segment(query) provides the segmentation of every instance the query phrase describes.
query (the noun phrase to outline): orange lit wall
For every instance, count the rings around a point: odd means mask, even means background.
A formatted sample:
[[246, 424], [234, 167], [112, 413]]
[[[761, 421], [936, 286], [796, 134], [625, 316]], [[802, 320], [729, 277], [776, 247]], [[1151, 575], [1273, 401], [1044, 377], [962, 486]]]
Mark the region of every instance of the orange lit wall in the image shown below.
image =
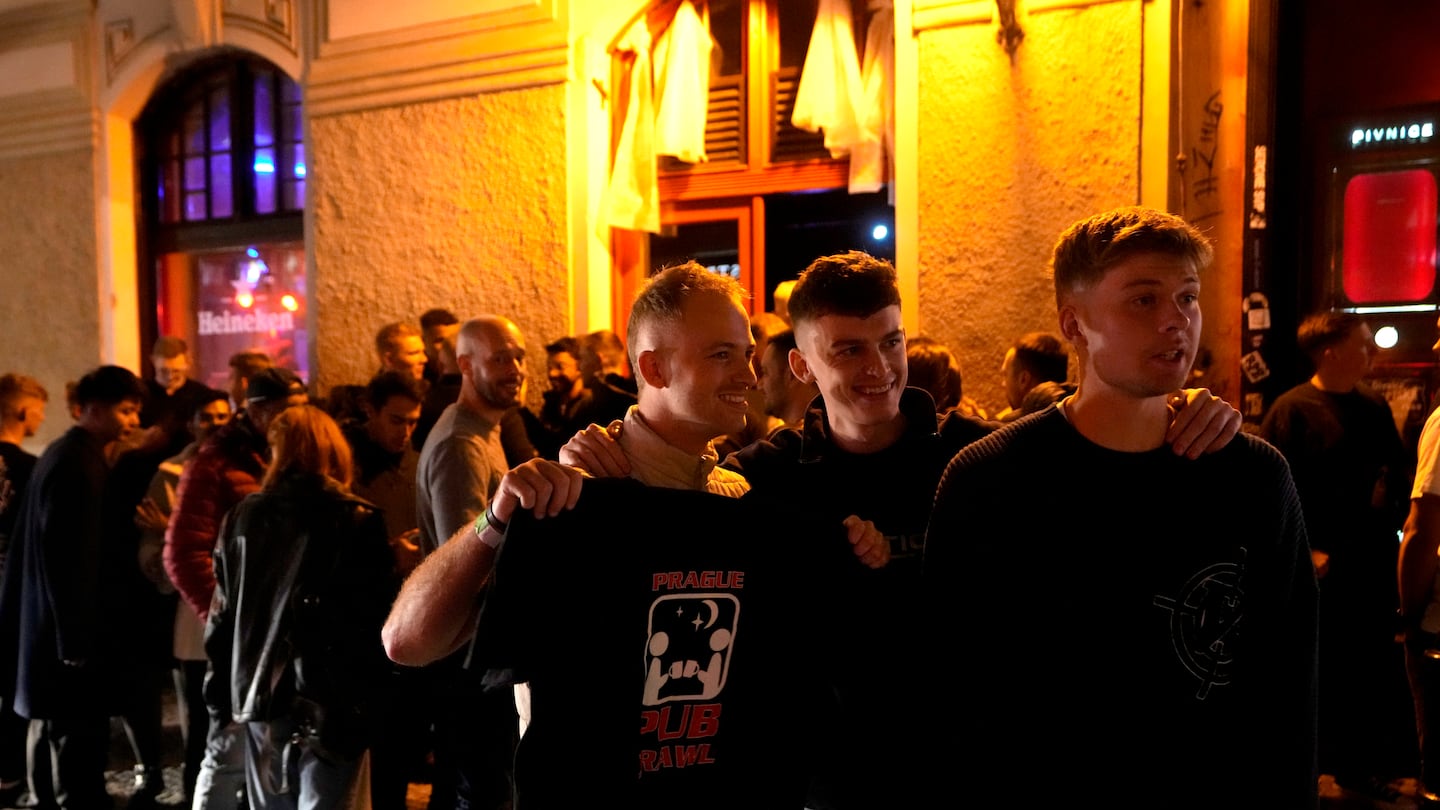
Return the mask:
[[[544, 379], [544, 344], [569, 331], [564, 94], [561, 84], [321, 117], [310, 125], [313, 167], [310, 203], [318, 366], [316, 384], [322, 393], [337, 384], [362, 383], [379, 367], [372, 340], [381, 326], [395, 320], [415, 321], [426, 308], [447, 307], [464, 319], [491, 312], [512, 318], [528, 338], [531, 380]], [[542, 385], [530, 385], [531, 396], [537, 398]]]
[[956, 348], [963, 362], [964, 391], [992, 412], [1006, 405], [998, 371], [1005, 351], [1015, 337], [1030, 330], [1057, 331], [1052, 283], [1047, 275], [1048, 254], [1061, 229], [1077, 218], [1109, 207], [1138, 202], [1143, 22], [1139, 3], [1104, 3], [1086, 8], [1032, 13], [1025, 24], [1025, 37], [1011, 62], [988, 21], [922, 32], [919, 44], [919, 306], [922, 331]]

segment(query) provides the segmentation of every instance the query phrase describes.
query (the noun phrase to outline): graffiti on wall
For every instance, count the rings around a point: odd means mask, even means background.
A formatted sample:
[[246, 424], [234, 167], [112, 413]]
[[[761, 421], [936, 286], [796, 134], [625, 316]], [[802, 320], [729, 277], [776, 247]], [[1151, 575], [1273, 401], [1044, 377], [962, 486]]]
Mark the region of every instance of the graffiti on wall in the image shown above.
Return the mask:
[[1216, 172], [1216, 163], [1219, 151], [1219, 128], [1224, 107], [1220, 97], [1220, 92], [1216, 91], [1209, 96], [1202, 108], [1199, 127], [1198, 141], [1190, 150], [1190, 165], [1195, 169], [1191, 177], [1190, 194], [1194, 202], [1205, 202], [1219, 193], [1219, 178]]

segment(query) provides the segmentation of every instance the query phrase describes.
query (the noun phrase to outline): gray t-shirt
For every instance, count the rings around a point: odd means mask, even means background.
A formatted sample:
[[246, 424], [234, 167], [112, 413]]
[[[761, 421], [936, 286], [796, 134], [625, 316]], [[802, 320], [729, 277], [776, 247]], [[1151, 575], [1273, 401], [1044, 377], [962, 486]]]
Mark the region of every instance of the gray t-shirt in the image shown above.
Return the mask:
[[416, 499], [422, 555], [433, 552], [463, 526], [472, 522], [483, 513], [508, 467], [500, 440], [500, 424], [452, 403], [443, 412], [427, 437], [420, 455], [416, 483]]

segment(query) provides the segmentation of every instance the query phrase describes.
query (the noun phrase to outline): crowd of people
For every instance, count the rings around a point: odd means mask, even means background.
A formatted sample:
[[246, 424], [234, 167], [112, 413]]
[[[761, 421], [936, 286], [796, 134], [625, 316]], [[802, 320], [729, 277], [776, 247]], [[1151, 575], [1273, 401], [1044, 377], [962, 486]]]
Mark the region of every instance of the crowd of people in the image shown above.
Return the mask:
[[[858, 250], [816, 258], [788, 288], [776, 312], [750, 316], [746, 289], [692, 261], [659, 269], [640, 289], [625, 329], [550, 338], [540, 396], [527, 395], [527, 342], [520, 325], [498, 313], [463, 319], [443, 308], [377, 330], [375, 376], [315, 397], [300, 376], [254, 351], [234, 354], [226, 392], [193, 381], [183, 340], [157, 339], [148, 380], [113, 365], [89, 370], [67, 394], [74, 425], [37, 459], [18, 447], [44, 421], [48, 392], [23, 374], [0, 376], [0, 806], [103, 810], [111, 718], [121, 718], [137, 762], [131, 808], [154, 806], [162, 790], [161, 700], [172, 677], [184, 734], [182, 802], [196, 810], [358, 807], [403, 810], [411, 783], [430, 783], [430, 810], [536, 810], [562, 806], [919, 808], [960, 790], [979, 807], [1013, 800], [1019, 790], [1054, 796], [1125, 763], [1114, 805], [1314, 807], [1319, 774], [1380, 797], [1394, 778], [1440, 765], [1424, 695], [1435, 674], [1438, 427], [1426, 426], [1418, 474], [1384, 405], [1363, 386], [1374, 344], [1360, 319], [1326, 312], [1299, 330], [1316, 376], [1276, 402], [1259, 436], [1241, 433], [1239, 412], [1189, 381], [1200, 345], [1199, 289], [1213, 255], [1205, 237], [1175, 215], [1127, 207], [1080, 220], [1059, 237], [1053, 256], [1058, 332], [1019, 335], [1000, 368], [1007, 402], [992, 415], [964, 391], [960, 360], [946, 345], [905, 331], [894, 267]], [[1405, 547], [1394, 542], [1410, 506]]]

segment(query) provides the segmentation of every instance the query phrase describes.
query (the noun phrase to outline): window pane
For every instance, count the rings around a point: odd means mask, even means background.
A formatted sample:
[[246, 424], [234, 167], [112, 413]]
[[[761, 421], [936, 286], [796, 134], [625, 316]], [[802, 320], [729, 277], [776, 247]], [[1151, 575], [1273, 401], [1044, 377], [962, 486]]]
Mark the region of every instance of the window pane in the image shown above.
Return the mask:
[[193, 349], [194, 372], [191, 376], [212, 387], [227, 388], [229, 375], [228, 358], [238, 351], [254, 349], [266, 352], [280, 366], [296, 371], [302, 378], [308, 378], [308, 334], [305, 329], [306, 279], [303, 243], [260, 243], [237, 249], [227, 249], [161, 256], [169, 277], [186, 279], [183, 284], [156, 283], [172, 323], [193, 324], [193, 331], [181, 330]]
[[298, 105], [302, 100], [299, 85], [288, 77], [283, 75], [278, 77], [280, 86], [281, 96], [281, 101], [288, 104], [294, 104]]
[[719, 0], [710, 4], [710, 29], [715, 42], [715, 49], [719, 54], [712, 54], [712, 63], [718, 63], [718, 76], [739, 76], [742, 72], [742, 40], [745, 28], [745, 0]]
[[276, 177], [275, 150], [271, 148], [256, 148], [253, 167], [256, 213], [274, 213], [276, 209]]
[[[779, 67], [802, 67], [814, 27], [817, 14], [817, 0], [790, 0], [779, 5], [780, 45], [779, 49], [780, 59]], [[861, 13], [853, 16], [854, 28], [858, 30], [858, 36], [863, 37], [866, 19], [861, 6]], [[863, 51], [863, 39], [859, 51]]]
[[283, 114], [285, 118], [285, 130], [283, 135], [287, 140], [298, 141], [303, 141], [303, 132], [302, 109], [299, 105], [290, 105], [285, 108]]
[[287, 180], [282, 183], [281, 198], [281, 208], [286, 211], [303, 210], [304, 181]]
[[185, 220], [190, 221], [203, 220], [207, 218], [206, 201], [206, 195], [203, 191], [187, 193], [185, 199]]
[[203, 103], [196, 99], [187, 109], [184, 117], [183, 128], [184, 150], [190, 154], [196, 154], [203, 153], [205, 146], [205, 112]]
[[255, 123], [254, 134], [256, 147], [273, 146], [276, 140], [272, 83], [272, 79], [270, 75], [263, 74], [256, 77], [254, 99], [254, 119]]
[[162, 221], [168, 223], [178, 222], [180, 217], [182, 193], [181, 184], [181, 168], [179, 160], [169, 160], [162, 165], [158, 185], [159, 203], [158, 207]]
[[185, 159], [185, 167], [184, 190], [189, 191], [202, 191], [206, 188], [205, 161], [203, 157]]
[[229, 217], [233, 215], [234, 211], [232, 183], [232, 156], [227, 153], [212, 156], [210, 160], [211, 168], [211, 184], [212, 212], [214, 217]]
[[210, 97], [210, 151], [228, 151], [231, 147], [229, 91], [223, 86], [212, 90]]

